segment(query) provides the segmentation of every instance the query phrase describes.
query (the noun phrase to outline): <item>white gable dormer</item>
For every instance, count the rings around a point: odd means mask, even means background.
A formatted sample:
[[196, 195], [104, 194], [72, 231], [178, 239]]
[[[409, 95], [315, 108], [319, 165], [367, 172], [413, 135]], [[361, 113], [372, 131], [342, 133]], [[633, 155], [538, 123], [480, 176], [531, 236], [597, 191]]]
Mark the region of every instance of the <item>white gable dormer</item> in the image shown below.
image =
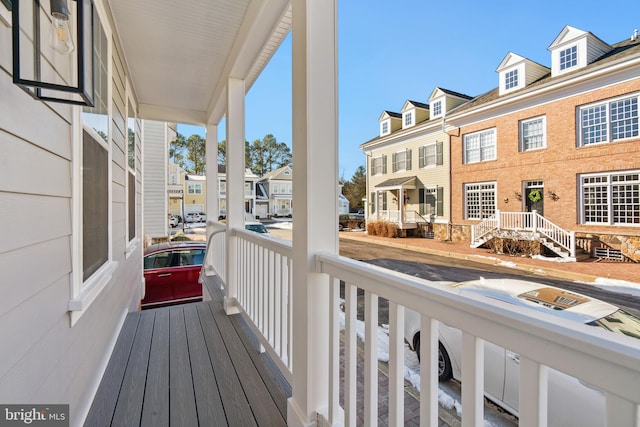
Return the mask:
[[402, 128], [402, 115], [398, 113], [388, 111], [384, 111], [380, 117], [379, 120], [380, 131], [379, 135], [382, 136], [388, 135], [397, 130]]
[[528, 59], [514, 53], [509, 52], [502, 61], [496, 70], [499, 75], [499, 95], [501, 95], [521, 89], [549, 73], [549, 69]]
[[445, 116], [447, 112], [467, 102], [472, 99], [472, 97], [442, 88], [436, 87], [432, 92], [429, 98], [429, 110], [430, 118], [433, 119]]
[[583, 31], [567, 25], [560, 33], [548, 48], [551, 53], [552, 71], [552, 77], [556, 76], [582, 68], [588, 65], [605, 54], [612, 50], [612, 47], [591, 33]]
[[425, 120], [429, 119], [429, 105], [426, 104], [408, 100], [405, 103], [402, 110], [402, 128], [404, 129], [412, 127], [421, 122]]

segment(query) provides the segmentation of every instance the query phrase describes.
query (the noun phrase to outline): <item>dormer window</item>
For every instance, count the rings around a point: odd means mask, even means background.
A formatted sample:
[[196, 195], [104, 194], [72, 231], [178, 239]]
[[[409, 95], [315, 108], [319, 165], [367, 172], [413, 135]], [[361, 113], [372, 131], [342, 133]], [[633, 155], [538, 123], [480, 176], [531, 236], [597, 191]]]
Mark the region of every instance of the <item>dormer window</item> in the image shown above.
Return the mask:
[[505, 89], [507, 90], [518, 87], [518, 71], [519, 70], [515, 69], [505, 73]]
[[442, 101], [437, 101], [433, 103], [433, 117], [437, 117], [441, 115], [442, 113]]
[[565, 70], [569, 68], [575, 67], [577, 64], [577, 46], [573, 46], [568, 48], [560, 52], [560, 71]]
[[381, 123], [381, 135], [385, 135], [389, 133], [389, 122], [387, 121], [385, 121]]
[[404, 126], [407, 127], [412, 126], [413, 124], [413, 116], [412, 112], [406, 112], [404, 116]]

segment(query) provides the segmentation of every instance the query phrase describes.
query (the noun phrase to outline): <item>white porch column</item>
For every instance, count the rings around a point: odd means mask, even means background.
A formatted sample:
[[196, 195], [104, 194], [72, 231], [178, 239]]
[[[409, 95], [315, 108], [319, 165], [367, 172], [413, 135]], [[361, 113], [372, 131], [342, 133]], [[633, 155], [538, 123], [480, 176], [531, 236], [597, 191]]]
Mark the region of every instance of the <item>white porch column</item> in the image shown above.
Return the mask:
[[[207, 191], [206, 195], [207, 217], [207, 223], [211, 220], [217, 220], [219, 213], [219, 190], [217, 161], [218, 151], [218, 126], [217, 125], [207, 125], [206, 130], [206, 159], [207, 169], [206, 173]], [[212, 232], [211, 227], [207, 226], [207, 240]]]
[[226, 292], [224, 304], [227, 314], [234, 314], [239, 312], [237, 308], [233, 306], [232, 302], [237, 296], [238, 277], [237, 240], [230, 232], [233, 228], [244, 228], [244, 186], [245, 152], [245, 87], [243, 79], [229, 78], [228, 83], [228, 99], [226, 123], [226, 138], [227, 143], [226, 160], [226, 178], [227, 214], [226, 218], [227, 224], [227, 239]]
[[292, 36], [293, 124], [293, 195], [295, 206], [293, 218], [293, 278], [292, 305], [293, 321], [293, 367], [292, 396], [288, 402], [287, 422], [289, 426], [316, 426], [315, 412], [326, 413], [328, 402], [329, 361], [328, 346], [329, 324], [329, 277], [314, 273], [314, 255], [321, 251], [338, 253], [337, 215], [338, 211], [337, 44], [337, 0], [292, 0], [293, 24]]

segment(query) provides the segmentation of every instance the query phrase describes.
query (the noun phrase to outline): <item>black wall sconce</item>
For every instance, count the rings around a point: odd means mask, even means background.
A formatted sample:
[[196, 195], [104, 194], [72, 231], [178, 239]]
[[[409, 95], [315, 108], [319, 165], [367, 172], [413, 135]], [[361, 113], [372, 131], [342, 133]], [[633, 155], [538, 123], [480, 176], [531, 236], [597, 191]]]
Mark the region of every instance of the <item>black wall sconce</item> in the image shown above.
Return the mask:
[[50, 5], [48, 13], [41, 4], [41, 0], [21, 0], [12, 2], [13, 82], [34, 98], [41, 100], [94, 107], [94, 74], [93, 53], [94, 43], [93, 30], [94, 8], [92, 0], [42, 0]]

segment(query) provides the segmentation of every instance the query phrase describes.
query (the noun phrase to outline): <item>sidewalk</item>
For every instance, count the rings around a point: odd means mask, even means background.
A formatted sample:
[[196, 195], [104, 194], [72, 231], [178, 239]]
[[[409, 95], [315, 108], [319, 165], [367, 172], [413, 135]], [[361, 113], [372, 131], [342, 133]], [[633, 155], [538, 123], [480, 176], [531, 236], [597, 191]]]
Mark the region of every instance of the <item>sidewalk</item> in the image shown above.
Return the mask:
[[524, 271], [528, 271], [537, 276], [544, 275], [565, 279], [585, 282], [608, 281], [620, 280], [640, 285], [640, 263], [607, 261], [603, 260], [598, 261], [594, 258], [578, 262], [557, 262], [557, 258], [548, 258], [536, 259], [528, 257], [517, 257], [506, 255], [497, 255], [484, 248], [471, 248], [469, 244], [461, 243], [444, 242], [433, 239], [419, 238], [389, 238], [367, 235], [364, 231], [340, 232], [340, 238], [359, 240], [443, 256], [463, 259], [481, 263], [497, 265], [504, 265]]

